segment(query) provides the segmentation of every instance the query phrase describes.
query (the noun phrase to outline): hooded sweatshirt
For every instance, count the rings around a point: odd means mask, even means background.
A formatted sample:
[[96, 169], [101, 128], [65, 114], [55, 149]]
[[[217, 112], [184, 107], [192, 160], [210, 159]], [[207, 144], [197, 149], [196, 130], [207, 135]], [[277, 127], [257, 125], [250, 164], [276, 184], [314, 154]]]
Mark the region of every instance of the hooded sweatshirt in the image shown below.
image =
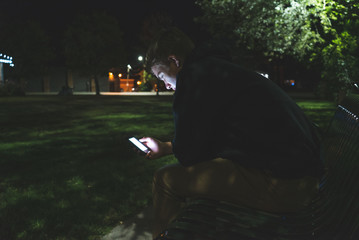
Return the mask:
[[220, 157], [235, 161], [245, 167], [263, 169], [271, 172], [275, 177], [288, 179], [309, 176], [319, 177], [323, 172], [323, 166], [319, 156], [319, 140], [312, 124], [297, 105], [283, 90], [270, 80], [258, 74], [231, 62], [225, 52], [206, 46], [195, 50], [186, 59], [182, 68], [177, 77], [176, 91], [174, 95], [173, 111], [175, 126], [175, 135], [172, 142], [174, 155], [183, 166], [191, 166], [197, 163]]

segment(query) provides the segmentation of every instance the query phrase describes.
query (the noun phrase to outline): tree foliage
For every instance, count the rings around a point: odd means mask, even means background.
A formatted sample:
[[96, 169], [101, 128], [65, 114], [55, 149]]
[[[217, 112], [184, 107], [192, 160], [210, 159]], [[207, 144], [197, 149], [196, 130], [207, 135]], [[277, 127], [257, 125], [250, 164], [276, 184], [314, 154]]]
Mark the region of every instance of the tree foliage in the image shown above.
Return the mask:
[[359, 3], [351, 0], [339, 0], [337, 1], [329, 1], [325, 7], [325, 10], [317, 14], [317, 19], [316, 23], [320, 28], [321, 35], [323, 40], [322, 44], [311, 54], [311, 62], [320, 61], [323, 69], [322, 76], [326, 81], [327, 89], [327, 93], [337, 92], [338, 90], [345, 91], [351, 88], [353, 82], [359, 82]]
[[15, 65], [14, 72], [15, 78], [23, 79], [29, 76], [39, 76], [43, 77], [48, 71], [51, 60], [54, 58], [55, 54], [50, 44], [50, 38], [40, 24], [34, 21], [27, 21], [22, 23], [16, 22], [4, 25], [0, 28], [1, 32], [0, 37], [0, 44], [2, 52], [7, 54], [13, 57], [13, 61]]
[[264, 0], [249, 1], [241, 0], [219, 0], [215, 1], [207, 0], [197, 2], [204, 11], [204, 15], [198, 19], [199, 21], [208, 25], [212, 33], [216, 36], [228, 35], [235, 40], [237, 45], [245, 45], [247, 49], [261, 52], [267, 56], [280, 56], [284, 54], [295, 54], [301, 56], [304, 52], [312, 49], [314, 43], [318, 41], [319, 36], [314, 32], [310, 31], [310, 27], [306, 21], [308, 19], [309, 13], [305, 6], [295, 1], [281, 0], [268, 1]]
[[358, 47], [359, 11], [359, 3], [355, 0], [275, 0], [271, 1], [263, 0], [248, 1], [244, 0], [199, 0], [195, 2], [203, 9], [203, 15], [196, 20], [207, 25], [210, 32], [216, 37], [228, 36], [238, 47], [243, 48], [254, 54], [259, 53], [269, 60], [288, 55], [293, 56], [302, 61], [308, 61], [310, 65], [319, 66], [322, 70], [322, 76], [328, 84], [336, 89], [346, 87], [353, 81], [358, 81], [359, 57]]
[[126, 63], [126, 57], [123, 40], [123, 34], [116, 19], [104, 13], [96, 13], [92, 14], [83, 14], [78, 16], [68, 28], [65, 34], [64, 42], [66, 62], [70, 68], [88, 77], [94, 77], [96, 84], [96, 93], [99, 94], [98, 76], [106, 74], [110, 68]]

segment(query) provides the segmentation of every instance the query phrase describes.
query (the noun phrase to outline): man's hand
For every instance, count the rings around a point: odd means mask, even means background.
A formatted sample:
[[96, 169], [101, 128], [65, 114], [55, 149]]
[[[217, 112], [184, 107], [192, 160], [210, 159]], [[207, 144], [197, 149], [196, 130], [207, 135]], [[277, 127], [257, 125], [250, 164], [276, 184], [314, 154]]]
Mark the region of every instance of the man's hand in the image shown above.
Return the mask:
[[172, 143], [170, 142], [162, 142], [156, 139], [149, 137], [144, 137], [138, 140], [151, 149], [146, 155], [147, 158], [152, 159], [157, 159], [166, 155], [172, 154]]

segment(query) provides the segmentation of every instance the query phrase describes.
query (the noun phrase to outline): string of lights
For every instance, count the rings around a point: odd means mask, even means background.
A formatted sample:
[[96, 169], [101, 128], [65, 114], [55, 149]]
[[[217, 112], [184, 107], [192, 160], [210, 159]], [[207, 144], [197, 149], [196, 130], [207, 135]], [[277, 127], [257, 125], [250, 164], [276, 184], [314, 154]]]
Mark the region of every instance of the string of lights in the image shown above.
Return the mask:
[[0, 63], [6, 63], [10, 65], [12, 67], [14, 67], [13, 58], [10, 56], [8, 56], [4, 54], [0, 53]]

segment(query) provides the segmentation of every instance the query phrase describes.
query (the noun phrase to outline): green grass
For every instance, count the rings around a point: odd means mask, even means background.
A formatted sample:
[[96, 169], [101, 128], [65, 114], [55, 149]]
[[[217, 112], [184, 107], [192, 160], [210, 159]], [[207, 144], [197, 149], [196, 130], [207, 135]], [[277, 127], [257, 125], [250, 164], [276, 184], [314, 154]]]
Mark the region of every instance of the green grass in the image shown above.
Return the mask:
[[171, 156], [157, 161], [149, 161], [135, 154], [127, 138], [131, 136], [141, 137], [146, 135], [155, 136], [166, 141], [173, 136], [173, 123], [171, 109], [171, 97], [108, 97], [75, 96], [67, 98], [53, 97], [0, 98], [0, 239], [96, 239], [108, 232], [111, 228], [151, 202], [151, 183], [154, 170], [167, 162], [175, 161]]
[[[163, 140], [171, 139], [173, 132], [173, 122], [171, 108], [172, 96], [148, 97], [101, 96], [75, 96], [69, 97], [47, 96], [29, 96], [25, 97], [0, 98], [0, 239], [99, 239], [119, 223], [151, 203], [151, 188], [153, 172], [162, 165], [176, 161], [172, 156], [154, 161], [150, 161], [134, 153], [126, 138], [133, 136], [153, 136]], [[334, 105], [330, 103], [317, 101], [297, 101], [310, 118], [318, 123], [322, 128], [326, 127], [333, 113]]]
[[334, 114], [334, 112], [336, 108], [336, 104], [332, 102], [327, 101], [313, 100], [296, 100], [297, 104], [302, 108], [309, 119], [313, 122], [318, 125], [322, 132], [325, 132], [329, 125], [330, 121]]

